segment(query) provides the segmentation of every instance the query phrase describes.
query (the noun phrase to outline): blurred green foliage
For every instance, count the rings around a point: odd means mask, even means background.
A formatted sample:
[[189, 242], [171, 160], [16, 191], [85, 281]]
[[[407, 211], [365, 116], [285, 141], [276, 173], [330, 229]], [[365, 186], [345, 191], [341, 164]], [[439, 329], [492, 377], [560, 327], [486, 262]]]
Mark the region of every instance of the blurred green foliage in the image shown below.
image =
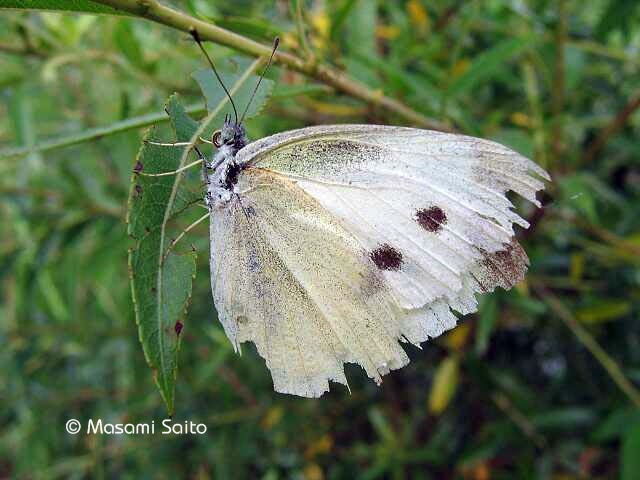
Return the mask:
[[[279, 33], [283, 49], [302, 55], [301, 29], [316, 60], [337, 65], [354, 77], [430, 117], [448, 121], [465, 133], [495, 139], [535, 159], [554, 176], [540, 210], [522, 206], [533, 228], [519, 232], [532, 263], [528, 280], [511, 293], [497, 292], [483, 300], [480, 312], [464, 319], [456, 330], [419, 350], [410, 348], [411, 365], [386, 377], [379, 389], [357, 368], [348, 367], [352, 394], [339, 387], [318, 401], [274, 394], [265, 364], [250, 347], [238, 358], [216, 321], [209, 288], [207, 225], [196, 227], [185, 239], [199, 252], [191, 305], [182, 338], [174, 420], [206, 423], [207, 435], [70, 435], [63, 430], [67, 419], [156, 423], [156, 431], [166, 414], [139, 344], [127, 271], [127, 250], [131, 245], [124, 220], [131, 174], [145, 126], [166, 118], [161, 111], [167, 97], [177, 91], [195, 116], [203, 115], [203, 101], [191, 73], [205, 64], [186, 35], [136, 18], [3, 10], [0, 19], [0, 282], [0, 477], [5, 478], [384, 478], [547, 479], [640, 477], [640, 413], [632, 389], [622, 390], [618, 373], [640, 386], [640, 113], [640, 4], [635, 0], [541, 1], [307, 0], [302, 10], [303, 25], [296, 25], [294, 5], [286, 1], [185, 1], [175, 2], [176, 7], [267, 44]], [[314, 80], [277, 68], [271, 76], [279, 79], [267, 108], [246, 124], [251, 139], [308, 124], [355, 122], [402, 124], [402, 119], [334, 92]], [[216, 62], [237, 52], [209, 45]], [[196, 173], [189, 179], [195, 193], [200, 188]], [[598, 355], [593, 340], [610, 356]], [[19, 147], [28, 154], [7, 156]]]

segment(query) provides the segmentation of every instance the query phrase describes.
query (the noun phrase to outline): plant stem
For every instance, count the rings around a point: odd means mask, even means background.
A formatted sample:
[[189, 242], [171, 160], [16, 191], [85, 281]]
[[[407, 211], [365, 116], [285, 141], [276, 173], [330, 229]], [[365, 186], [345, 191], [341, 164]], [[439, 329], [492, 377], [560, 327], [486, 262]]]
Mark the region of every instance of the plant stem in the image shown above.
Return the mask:
[[583, 160], [585, 164], [591, 162], [597, 154], [619, 130], [623, 128], [627, 121], [640, 107], [640, 94], [638, 94], [632, 98], [618, 114], [613, 118], [588, 147]]
[[627, 396], [635, 407], [640, 408], [640, 393], [626, 377], [620, 367], [616, 362], [600, 345], [596, 340], [574, 317], [564, 304], [546, 288], [539, 287], [535, 289], [539, 295], [557, 316], [563, 321], [576, 337], [583, 346], [591, 353], [607, 372], [612, 380]]
[[[155, 0], [96, 0], [97, 2], [182, 31], [187, 32], [192, 28], [196, 28], [201, 38], [226, 46], [255, 57], [269, 57], [272, 48], [230, 31], [198, 19], [159, 3]], [[381, 107], [402, 117], [406, 120], [419, 126], [444, 131], [452, 131], [451, 127], [443, 123], [420, 114], [402, 103], [368, 87], [334, 68], [326, 65], [306, 61], [294, 55], [280, 51], [274, 55], [274, 62], [306, 75], [333, 87], [338, 91], [366, 102], [372, 105]]]
[[[33, 146], [13, 147], [2, 150], [0, 150], [0, 158], [16, 157], [38, 152], [43, 152], [76, 144], [110, 135], [159, 123], [168, 121], [169, 117], [163, 112], [161, 113], [153, 113], [135, 117], [106, 126], [89, 129], [79, 133], [43, 141]], [[196, 114], [203, 113], [207, 110], [204, 105], [191, 105], [185, 109], [189, 114]]]

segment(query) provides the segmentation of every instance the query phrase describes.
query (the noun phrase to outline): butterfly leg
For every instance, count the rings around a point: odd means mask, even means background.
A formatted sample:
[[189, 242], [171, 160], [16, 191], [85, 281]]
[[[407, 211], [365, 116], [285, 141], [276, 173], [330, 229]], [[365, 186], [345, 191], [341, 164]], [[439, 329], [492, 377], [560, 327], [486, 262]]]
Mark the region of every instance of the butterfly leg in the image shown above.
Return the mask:
[[[176, 147], [187, 146], [191, 144], [190, 142], [157, 142], [148, 140], [144, 140], [144, 143], [147, 144], [158, 146], [172, 147]], [[199, 139], [201, 142], [213, 145], [213, 142], [204, 138], [200, 136]]]
[[193, 146], [198, 156], [199, 161], [201, 161], [202, 165], [202, 176], [204, 184], [206, 187], [206, 192], [204, 197], [204, 201], [207, 208], [211, 211], [212, 200], [211, 193], [209, 187], [211, 183], [210, 171], [212, 170], [212, 166], [211, 162], [207, 160], [197, 147]]
[[156, 146], [177, 147], [181, 147], [190, 145], [190, 142], [172, 142], [168, 143], [158, 142], [148, 140], [144, 140], [144, 143], [147, 144]]

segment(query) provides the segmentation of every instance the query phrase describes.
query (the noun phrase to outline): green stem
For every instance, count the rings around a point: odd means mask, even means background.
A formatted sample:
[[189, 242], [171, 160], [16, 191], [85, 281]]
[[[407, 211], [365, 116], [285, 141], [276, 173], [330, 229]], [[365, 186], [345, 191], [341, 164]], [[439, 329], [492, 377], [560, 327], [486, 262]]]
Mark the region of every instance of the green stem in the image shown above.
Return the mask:
[[[96, 0], [97, 2], [185, 32], [195, 28], [203, 39], [227, 46], [236, 50], [255, 57], [268, 57], [272, 48], [230, 31], [198, 19], [159, 3], [155, 0]], [[400, 102], [384, 95], [351, 78], [342, 72], [326, 65], [306, 62], [302, 59], [289, 53], [278, 51], [274, 57], [274, 62], [313, 78], [333, 87], [338, 91], [366, 102], [375, 106], [379, 106], [402, 117], [406, 120], [422, 127], [446, 131], [451, 131], [450, 127], [438, 121], [427, 117], [417, 112]]]
[[620, 367], [616, 362], [600, 345], [596, 340], [574, 317], [571, 313], [561, 301], [547, 289], [541, 287], [535, 289], [540, 296], [557, 316], [563, 321], [576, 337], [581, 344], [591, 353], [607, 372], [612, 380], [627, 396], [635, 407], [640, 408], [640, 393], [626, 377]]
[[[104, 136], [110, 135], [155, 124], [168, 121], [169, 117], [163, 112], [161, 113], [153, 113], [135, 117], [106, 126], [89, 129], [79, 133], [43, 141], [34, 146], [14, 147], [0, 150], [0, 158], [16, 157], [38, 152], [42, 152], [78, 144], [90, 140], [98, 139]], [[186, 111], [191, 114], [198, 114], [206, 112], [206, 108], [203, 104], [187, 106]]]

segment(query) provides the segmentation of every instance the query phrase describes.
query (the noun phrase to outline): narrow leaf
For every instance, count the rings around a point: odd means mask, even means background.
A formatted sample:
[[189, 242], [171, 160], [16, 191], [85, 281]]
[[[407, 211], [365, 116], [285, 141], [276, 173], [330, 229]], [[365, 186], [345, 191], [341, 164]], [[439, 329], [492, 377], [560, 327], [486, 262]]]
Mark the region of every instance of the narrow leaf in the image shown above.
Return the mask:
[[640, 415], [635, 415], [635, 421], [628, 426], [622, 440], [621, 469], [621, 480], [632, 480], [640, 478]]
[[[224, 91], [211, 69], [197, 70], [192, 75], [199, 85], [202, 92], [205, 97], [208, 110], [211, 111], [226, 97]], [[238, 115], [241, 115], [249, 101], [256, 85], [259, 79], [257, 75], [250, 74], [242, 83], [233, 94], [233, 99], [238, 111]], [[271, 79], [264, 78], [259, 87], [246, 113], [245, 118], [250, 118], [258, 114], [268, 99], [275, 84]], [[230, 67], [218, 69], [221, 77], [226, 86], [231, 85], [238, 76], [238, 72], [233, 72]], [[237, 70], [240, 71], [246, 70], [249, 66], [249, 62], [245, 59], [241, 58], [235, 58], [232, 62], [237, 65]]]
[[497, 300], [495, 295], [492, 295], [483, 300], [482, 304], [482, 308], [479, 309], [479, 315], [476, 332], [475, 347], [476, 353], [479, 355], [484, 355], [488, 349], [489, 341], [495, 326], [498, 316]]
[[455, 355], [451, 355], [440, 362], [436, 371], [430, 393], [428, 404], [429, 410], [433, 415], [438, 415], [444, 411], [449, 404], [457, 389], [459, 377], [459, 358]]
[[112, 7], [88, 0], [68, 0], [64, 1], [54, 0], [0, 0], [0, 8], [28, 10], [41, 10], [62, 11], [86, 13], [98, 14], [131, 15], [126, 12], [120, 11]]
[[531, 48], [535, 43], [531, 37], [523, 37], [505, 40], [499, 43], [492, 48], [476, 56], [467, 70], [453, 81], [448, 90], [448, 94], [451, 98], [455, 98], [460, 95], [469, 91], [479, 83], [484, 81], [499, 71], [504, 67], [506, 61], [527, 49]]

